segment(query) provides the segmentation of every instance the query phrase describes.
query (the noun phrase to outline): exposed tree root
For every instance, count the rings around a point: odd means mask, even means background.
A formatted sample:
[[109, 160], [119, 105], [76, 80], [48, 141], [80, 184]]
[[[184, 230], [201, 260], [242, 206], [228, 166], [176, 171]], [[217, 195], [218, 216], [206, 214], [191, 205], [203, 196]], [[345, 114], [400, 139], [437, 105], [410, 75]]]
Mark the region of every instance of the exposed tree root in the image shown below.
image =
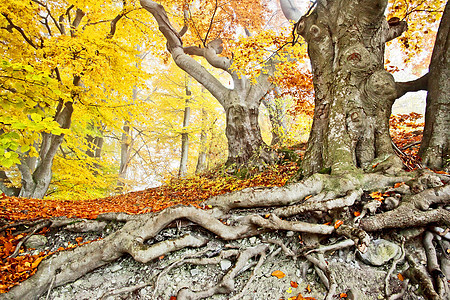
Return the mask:
[[[176, 261], [140, 284], [112, 291], [104, 296], [128, 293], [153, 284], [156, 295], [160, 278], [171, 270], [184, 264], [218, 264], [223, 258], [238, 256], [235, 266], [214, 286], [202, 291], [194, 291], [189, 288], [178, 290], [177, 299], [199, 299], [218, 294], [235, 293], [233, 300], [243, 296], [253, 280], [258, 277], [258, 270], [266, 260], [267, 242], [281, 246], [270, 255], [271, 259], [281, 251], [287, 256], [295, 260], [302, 256], [312, 263], [328, 292], [326, 299], [331, 299], [337, 290], [336, 278], [324, 260], [324, 252], [355, 246], [363, 253], [372, 239], [368, 233], [391, 228], [421, 227], [430, 224], [445, 226], [450, 224], [450, 213], [444, 206], [450, 203], [450, 185], [440, 185], [432, 175], [424, 175], [407, 183], [410, 188], [400, 187], [388, 190], [399, 198], [399, 206], [387, 212], [381, 212], [390, 208], [378, 201], [369, 201], [365, 192], [381, 185], [386, 189], [386, 183], [392, 184], [411, 177], [391, 177], [370, 173], [356, 178], [343, 178], [342, 182], [328, 175], [316, 175], [302, 182], [285, 187], [265, 189], [253, 188], [213, 198], [205, 202], [205, 206], [212, 205], [213, 209], [206, 210], [193, 207], [179, 206], [171, 207], [157, 213], [140, 215], [130, 215], [119, 213], [100, 215], [97, 221], [84, 221], [61, 218], [35, 223], [34, 232], [45, 225], [55, 228], [65, 226], [69, 231], [82, 232], [105, 227], [103, 222], [124, 222], [123, 227], [101, 240], [66, 251], [57, 253], [42, 261], [35, 275], [31, 277], [5, 294], [0, 294], [0, 299], [37, 299], [51, 289], [75, 280], [97, 268], [107, 264], [126, 254], [141, 263], [148, 263], [163, 255], [185, 248], [200, 248], [196, 253]], [[432, 277], [409, 255], [409, 277], [421, 279], [425, 296], [434, 299], [448, 294], [448, 287], [442, 276], [450, 272], [450, 265], [447, 252], [449, 246], [447, 230], [434, 226], [424, 234], [424, 246], [428, 260], [428, 270]], [[232, 241], [281, 230], [303, 233], [304, 241], [309, 243], [307, 236], [315, 237], [315, 242], [300, 249], [290, 249], [286, 243], [276, 238], [264, 238], [261, 244], [245, 249], [211, 248], [210, 241], [217, 238], [223, 241]], [[155, 237], [165, 228], [180, 225], [193, 227], [192, 233], [155, 241]], [[346, 224], [336, 226], [312, 223], [297, 220], [307, 213], [321, 212], [318, 220], [325, 216], [326, 222], [340, 217]], [[255, 266], [251, 276], [240, 292], [236, 291], [235, 276]], [[391, 299], [400, 299], [406, 289], [392, 295], [389, 286], [389, 279], [402, 257], [396, 259], [386, 278], [385, 293]], [[319, 238], [323, 239], [330, 235], [343, 236], [347, 239], [332, 245], [319, 246]], [[358, 219], [353, 219], [354, 206], [363, 207], [370, 216], [363, 214]], [[435, 239], [445, 251], [437, 251], [434, 244]], [[241, 210], [236, 214], [229, 211], [234, 208], [251, 210]], [[259, 256], [259, 260], [248, 263], [250, 259]], [[379, 202], [374, 209], [369, 205]], [[439, 254], [441, 259], [442, 271], [439, 263]], [[411, 194], [414, 189], [419, 193]], [[289, 217], [286, 221], [280, 217]], [[257, 211], [261, 206], [264, 211]], [[271, 210], [274, 205], [279, 207]]]
[[269, 246], [262, 244], [255, 247], [249, 248], [240, 254], [237, 261], [235, 265], [223, 278], [221, 282], [210, 288], [204, 291], [193, 291], [188, 288], [181, 289], [177, 295], [177, 299], [182, 300], [190, 300], [201, 299], [209, 297], [216, 294], [228, 294], [235, 290], [235, 282], [234, 278], [247, 264], [249, 259], [253, 257], [259, 255], [263, 255], [267, 250]]
[[433, 204], [450, 204], [450, 185], [446, 185], [444, 186], [438, 187], [426, 190], [417, 194], [405, 197], [399, 207], [393, 210], [364, 219], [361, 221], [360, 226], [364, 231], [377, 231], [389, 228], [397, 228], [418, 227], [427, 225], [431, 223], [435, 223], [446, 226], [450, 224], [450, 213], [447, 209], [439, 208], [427, 210]]

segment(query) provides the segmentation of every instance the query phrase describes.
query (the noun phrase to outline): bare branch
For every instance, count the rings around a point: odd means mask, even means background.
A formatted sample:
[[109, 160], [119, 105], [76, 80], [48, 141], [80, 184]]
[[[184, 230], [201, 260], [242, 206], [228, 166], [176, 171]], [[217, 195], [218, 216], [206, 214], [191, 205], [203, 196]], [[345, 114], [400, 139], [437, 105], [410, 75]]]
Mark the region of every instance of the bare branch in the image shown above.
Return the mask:
[[8, 22], [10, 27], [11, 27], [17, 30], [22, 36], [27, 43], [35, 49], [38, 49], [38, 45], [37, 47], [32, 40], [27, 36], [22, 28], [14, 24], [12, 20], [10, 19], [6, 13], [2, 13], [2, 14]]
[[[176, 64], [200, 83], [222, 104], [229, 90], [221, 84], [219, 80], [213, 76], [202, 66], [196, 61], [188, 55], [186, 53], [183, 47], [182, 41], [177, 31], [173, 27], [170, 22], [163, 6], [151, 0], [141, 0], [140, 2], [143, 8], [150, 12], [153, 15], [159, 26], [159, 29], [166, 39], [167, 41], [167, 49], [171, 54]], [[208, 53], [204, 56], [208, 60], [209, 55], [211, 62], [216, 63], [214, 59], [217, 53], [215, 49], [209, 49]]]
[[406, 82], [397, 82], [396, 85], [397, 94], [397, 98], [399, 98], [409, 92], [414, 92], [422, 90], [428, 90], [428, 83], [429, 73], [428, 73], [423, 76], [415, 80]]

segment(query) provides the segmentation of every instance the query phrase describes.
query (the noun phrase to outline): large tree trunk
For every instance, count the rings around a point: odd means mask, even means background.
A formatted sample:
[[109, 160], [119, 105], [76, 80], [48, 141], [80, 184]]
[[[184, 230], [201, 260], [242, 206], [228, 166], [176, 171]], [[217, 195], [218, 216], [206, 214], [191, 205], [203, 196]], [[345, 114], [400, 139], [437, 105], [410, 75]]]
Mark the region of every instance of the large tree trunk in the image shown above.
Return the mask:
[[242, 101], [235, 92], [230, 92], [230, 96], [225, 103], [224, 107], [226, 112], [226, 134], [228, 141], [228, 155], [227, 166], [235, 165], [236, 167], [245, 166], [255, 166], [262, 163], [270, 163], [274, 159], [272, 150], [266, 145], [262, 138], [260, 127], [258, 122], [259, 110], [261, 99], [246, 99]]
[[385, 43], [401, 34], [406, 27], [404, 22], [388, 25], [383, 14], [387, 4], [386, 0], [355, 0], [344, 3], [340, 1], [318, 1], [317, 6], [311, 14], [300, 19], [296, 26], [297, 33], [303, 36], [308, 43], [308, 52], [311, 60], [314, 77], [315, 107], [313, 125], [303, 163], [303, 171], [307, 175], [329, 168], [332, 173], [346, 172], [359, 168], [372, 169], [373, 165], [399, 168], [402, 164], [393, 151], [389, 131], [389, 119], [392, 105], [397, 97], [396, 86], [393, 76], [384, 70], [383, 60]]
[[433, 169], [439, 169], [448, 168], [450, 157], [449, 139], [450, 135], [450, 52], [449, 48], [450, 40], [450, 10], [449, 5], [447, 2], [442, 18], [435, 44], [429, 68], [428, 87], [428, 93], [426, 103], [425, 128], [422, 142], [420, 150], [420, 155], [425, 165]]

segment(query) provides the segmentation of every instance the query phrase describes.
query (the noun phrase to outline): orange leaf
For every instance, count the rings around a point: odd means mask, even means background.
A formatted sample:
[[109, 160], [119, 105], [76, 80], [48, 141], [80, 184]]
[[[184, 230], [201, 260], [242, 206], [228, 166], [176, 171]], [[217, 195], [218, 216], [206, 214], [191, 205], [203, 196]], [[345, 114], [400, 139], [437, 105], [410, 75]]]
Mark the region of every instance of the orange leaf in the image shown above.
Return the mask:
[[32, 263], [32, 268], [36, 268], [39, 264], [45, 257], [40, 257]]
[[400, 281], [404, 281], [404, 278], [402, 274], [400, 273], [398, 273], [397, 276]]
[[342, 225], [343, 225], [344, 222], [341, 220], [337, 220], [334, 224], [334, 228], [337, 229]]
[[81, 243], [83, 241], [83, 237], [79, 237], [75, 238], [75, 239], [77, 243]]
[[349, 296], [345, 293], [340, 293], [340, 298], [346, 298]]
[[277, 277], [279, 279], [280, 279], [286, 276], [282, 271], [278, 270], [275, 271], [271, 273], [273, 274], [270, 275]]
[[357, 211], [355, 211], [354, 214], [355, 217], [357, 217], [361, 215], [361, 212]]
[[169, 300], [175, 300], [178, 298], [175, 296], [171, 296]]
[[298, 287], [298, 283], [293, 281], [290, 281], [290, 283], [291, 287], [296, 288]]
[[404, 182], [398, 182], [400, 183], [396, 183], [394, 186], [394, 188], [397, 188], [404, 184]]
[[311, 288], [309, 284], [308, 284], [306, 288], [304, 289], [309, 293], [311, 293]]

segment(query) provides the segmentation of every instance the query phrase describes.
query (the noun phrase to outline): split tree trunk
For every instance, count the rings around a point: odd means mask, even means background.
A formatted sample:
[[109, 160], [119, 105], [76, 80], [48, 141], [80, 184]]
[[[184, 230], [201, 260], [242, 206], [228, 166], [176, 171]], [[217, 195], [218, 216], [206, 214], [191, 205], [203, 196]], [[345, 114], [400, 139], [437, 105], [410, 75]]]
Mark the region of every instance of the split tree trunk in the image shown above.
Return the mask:
[[440, 170], [449, 167], [450, 161], [450, 147], [449, 143], [450, 135], [450, 50], [450, 11], [449, 4], [447, 3], [442, 17], [433, 52], [429, 68], [428, 85], [428, 91], [426, 103], [425, 125], [423, 138], [419, 154], [422, 158], [423, 164], [432, 169], [436, 169]]
[[[52, 177], [52, 172], [51, 170], [54, 158], [64, 138], [63, 134], [59, 135], [55, 135], [48, 133], [44, 133], [40, 149], [38, 163], [35, 170], [31, 169], [29, 165], [24, 160], [18, 167], [22, 177], [22, 186], [18, 196], [26, 198], [43, 198], [48, 190]], [[62, 128], [69, 129], [73, 110], [73, 106], [72, 102], [67, 102], [62, 110], [57, 115], [55, 118]], [[74, 83], [78, 84], [74, 79]]]
[[341, 1], [317, 1], [317, 6], [310, 15], [302, 17], [296, 25], [296, 32], [303, 36], [308, 43], [308, 53], [311, 60], [315, 93], [315, 108], [313, 124], [303, 164], [303, 170], [306, 176], [326, 168], [330, 168], [332, 173], [346, 172], [360, 168], [370, 169], [375, 164], [382, 162], [391, 167], [400, 167], [401, 163], [394, 153], [389, 132], [389, 118], [392, 106], [397, 96], [396, 85], [392, 75], [385, 71], [383, 60], [385, 43], [401, 34], [407, 28], [404, 22], [389, 25], [383, 16], [388, 0], [354, 0], [345, 2]]
[[[270, 60], [266, 66], [267, 74], [261, 74], [255, 84], [250, 84], [249, 79], [239, 76], [231, 70], [232, 60], [226, 57], [217, 56], [222, 52], [222, 41], [218, 39], [208, 42], [205, 48], [194, 46], [184, 47], [180, 36], [187, 31], [183, 29], [179, 32], [172, 26], [163, 6], [151, 0], [140, 0], [142, 7], [151, 13], [158, 24], [160, 30], [167, 40], [167, 48], [177, 65], [201, 84], [218, 100], [225, 110], [227, 123], [226, 134], [228, 141], [228, 153], [227, 166], [248, 167], [274, 162], [275, 157], [274, 152], [266, 145], [262, 139], [258, 122], [259, 107], [264, 96], [275, 86], [268, 79], [275, 72], [274, 61]], [[190, 56], [192, 55], [204, 57], [211, 66], [226, 71], [232, 78], [234, 85], [234, 89], [228, 89], [199, 63]]]

